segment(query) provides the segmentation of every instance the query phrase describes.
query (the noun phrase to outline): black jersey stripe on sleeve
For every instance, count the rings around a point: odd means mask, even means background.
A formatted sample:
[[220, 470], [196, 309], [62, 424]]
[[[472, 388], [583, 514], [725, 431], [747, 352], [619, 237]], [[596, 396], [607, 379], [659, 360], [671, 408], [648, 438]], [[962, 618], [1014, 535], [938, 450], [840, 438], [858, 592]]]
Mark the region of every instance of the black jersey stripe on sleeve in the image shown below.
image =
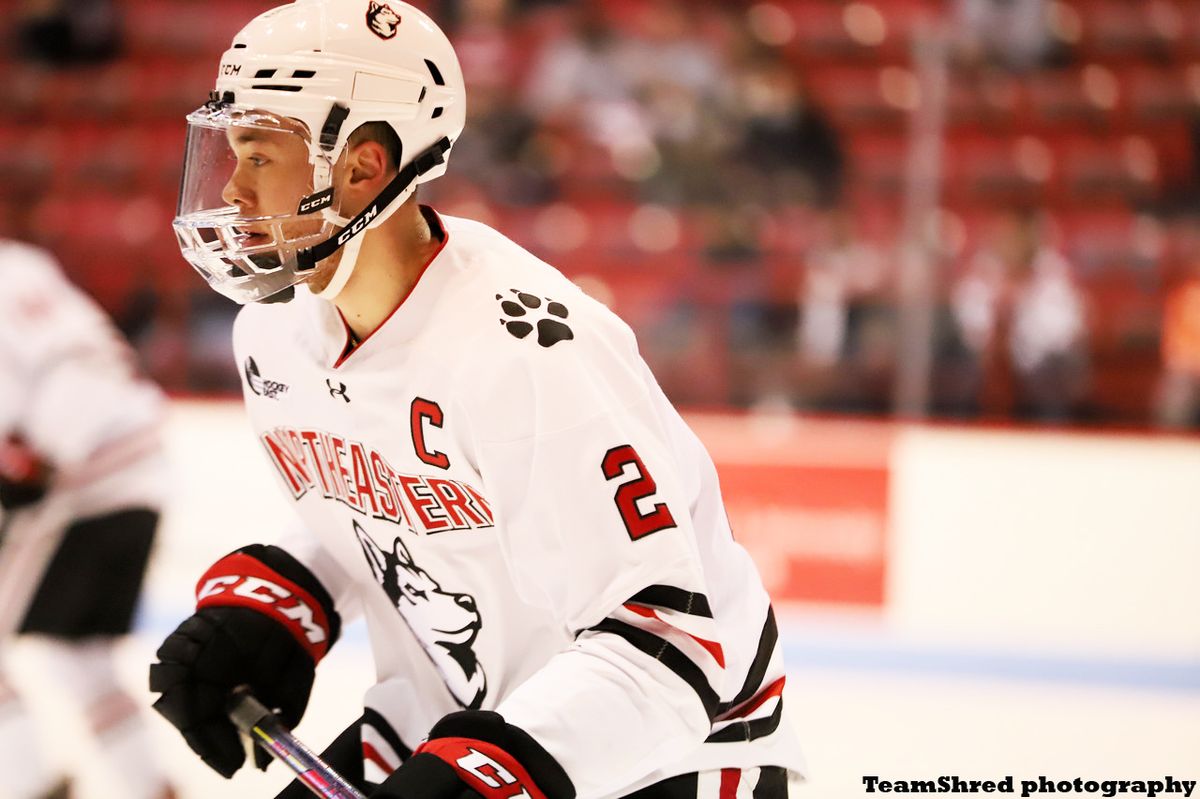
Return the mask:
[[747, 673], [743, 686], [737, 695], [731, 700], [720, 705], [718, 715], [724, 714], [733, 708], [746, 702], [761, 690], [772, 655], [778, 642], [778, 630], [772, 607], [768, 605], [768, 612], [760, 638], [756, 654]]
[[372, 727], [388, 744], [403, 761], [411, 758], [412, 750], [405, 745], [389, 722], [379, 713], [368, 706], [364, 711], [361, 722]]
[[762, 766], [760, 770], [760, 775], [752, 793], [752, 799], [780, 799], [788, 796], [788, 773], [786, 768], [775, 766]]
[[620, 637], [642, 652], [659, 661], [687, 683], [699, 697], [710, 720], [718, 713], [720, 705], [718, 694], [711, 686], [701, 669], [681, 651], [661, 637], [616, 619], [606, 618], [588, 630], [608, 633]]
[[775, 732], [779, 726], [782, 714], [783, 701], [781, 697], [771, 715], [748, 721], [742, 721], [732, 724], [706, 737], [705, 743], [721, 743], [753, 741], [771, 734]]
[[712, 618], [712, 613], [706, 596], [702, 594], [667, 585], [652, 585], [643, 589], [626, 601], [629, 603], [659, 607], [679, 612], [708, 618]]

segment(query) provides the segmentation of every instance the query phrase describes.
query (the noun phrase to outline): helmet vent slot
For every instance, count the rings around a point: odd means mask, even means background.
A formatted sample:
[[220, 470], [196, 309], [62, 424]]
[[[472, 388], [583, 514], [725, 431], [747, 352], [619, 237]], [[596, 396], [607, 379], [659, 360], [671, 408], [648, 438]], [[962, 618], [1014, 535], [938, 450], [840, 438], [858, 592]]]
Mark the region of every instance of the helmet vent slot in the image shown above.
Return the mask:
[[273, 78], [277, 70], [275, 69], [259, 69], [255, 74], [255, 79], [268, 78]]
[[431, 118], [435, 119], [441, 117], [444, 111], [443, 107], [439, 106], [434, 109], [432, 113]]
[[291, 78], [300, 79], [310, 78], [315, 77], [316, 73], [314, 70], [298, 69], [293, 71]]
[[302, 87], [297, 85], [267, 84], [254, 84], [251, 88], [255, 90], [283, 91], [288, 92], [298, 92], [302, 91]]
[[441, 72], [435, 63], [428, 59], [424, 60], [436, 85], [441, 86], [446, 86], [445, 82]]

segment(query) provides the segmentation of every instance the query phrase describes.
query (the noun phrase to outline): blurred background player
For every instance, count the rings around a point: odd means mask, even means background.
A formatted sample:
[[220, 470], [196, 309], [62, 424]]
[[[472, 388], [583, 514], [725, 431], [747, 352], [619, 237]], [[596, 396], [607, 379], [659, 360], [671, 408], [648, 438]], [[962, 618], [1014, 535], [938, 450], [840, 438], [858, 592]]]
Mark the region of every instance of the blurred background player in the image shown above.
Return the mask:
[[[136, 704], [117, 680], [113, 661], [114, 643], [129, 631], [159, 518], [166, 480], [159, 430], [165, 403], [157, 387], [138, 376], [128, 345], [96, 305], [68, 282], [48, 253], [22, 244], [0, 241], [0, 273], [6, 290], [0, 298], [0, 584], [0, 641], [22, 634], [40, 638], [39, 667], [58, 692], [78, 708], [112, 774], [104, 775], [126, 799], [167, 799], [174, 795], [151, 755], [152, 743]], [[27, 705], [0, 671], [0, 769], [4, 774], [3, 796], [15, 799], [71, 797], [70, 778], [58, 773], [38, 745], [37, 728]]]

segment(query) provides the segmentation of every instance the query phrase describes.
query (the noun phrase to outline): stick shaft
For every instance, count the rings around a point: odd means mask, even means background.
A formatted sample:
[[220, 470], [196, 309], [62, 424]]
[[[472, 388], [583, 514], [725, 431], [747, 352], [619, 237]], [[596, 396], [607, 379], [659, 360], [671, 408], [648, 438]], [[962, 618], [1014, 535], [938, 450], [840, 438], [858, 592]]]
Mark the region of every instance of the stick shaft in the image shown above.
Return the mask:
[[247, 692], [237, 692], [232, 703], [229, 715], [234, 724], [256, 744], [286, 765], [295, 773], [298, 779], [316, 795], [325, 799], [366, 799], [366, 797], [294, 736], [282, 722]]

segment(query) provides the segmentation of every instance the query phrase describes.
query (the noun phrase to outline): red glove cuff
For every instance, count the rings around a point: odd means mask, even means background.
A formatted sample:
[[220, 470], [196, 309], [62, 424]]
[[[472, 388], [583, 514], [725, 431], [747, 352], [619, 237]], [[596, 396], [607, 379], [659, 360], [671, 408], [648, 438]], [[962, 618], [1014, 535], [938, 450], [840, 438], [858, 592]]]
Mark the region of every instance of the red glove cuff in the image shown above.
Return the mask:
[[219, 560], [201, 577], [196, 587], [197, 609], [208, 607], [235, 606], [247, 608], [271, 617], [285, 627], [317, 663], [325, 656], [331, 644], [331, 625], [324, 608], [310, 593], [253, 557], [242, 553], [234, 553]]
[[460, 779], [486, 799], [514, 799], [519, 796], [531, 799], [545, 799], [544, 795], [535, 784], [525, 769], [508, 753], [496, 745], [470, 738], [446, 737], [432, 739], [420, 745], [413, 754], [427, 753], [436, 756], [454, 768]]
[[13, 483], [32, 483], [43, 482], [47, 476], [46, 464], [33, 450], [20, 439], [14, 436], [0, 439], [0, 478]]

